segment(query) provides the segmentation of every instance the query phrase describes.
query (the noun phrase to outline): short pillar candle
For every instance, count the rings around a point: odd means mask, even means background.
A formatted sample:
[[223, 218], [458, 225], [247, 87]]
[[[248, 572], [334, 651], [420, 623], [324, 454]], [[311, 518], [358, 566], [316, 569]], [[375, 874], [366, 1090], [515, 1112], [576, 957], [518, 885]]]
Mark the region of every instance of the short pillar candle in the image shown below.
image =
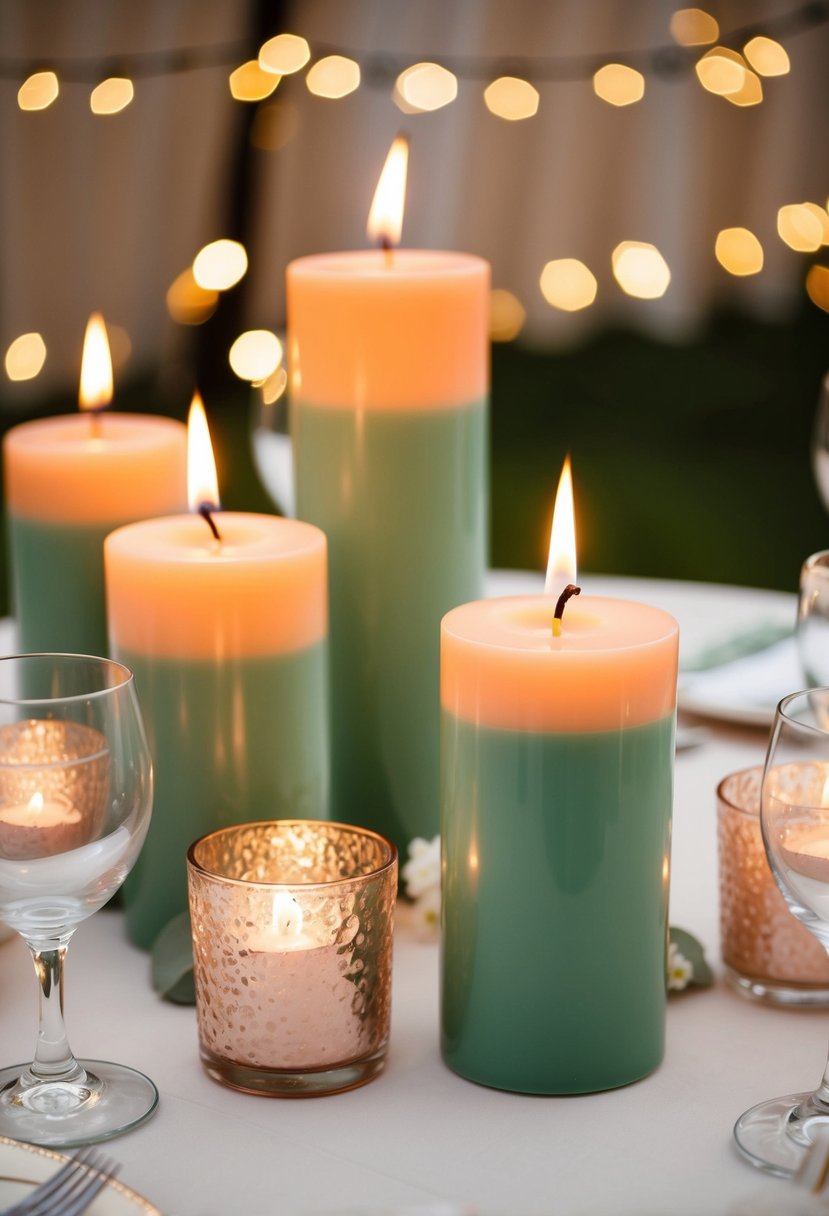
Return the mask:
[[669, 860], [678, 634], [676, 622], [662, 610], [624, 601], [583, 596], [567, 604], [557, 637], [552, 631], [555, 597], [535, 596], [475, 602], [456, 608], [443, 619], [441, 639], [443, 918], [442, 949], [442, 1050], [447, 1064], [464, 1077], [504, 1090], [546, 1094], [582, 1093], [616, 1087], [646, 1075], [660, 1063], [664, 1048]]

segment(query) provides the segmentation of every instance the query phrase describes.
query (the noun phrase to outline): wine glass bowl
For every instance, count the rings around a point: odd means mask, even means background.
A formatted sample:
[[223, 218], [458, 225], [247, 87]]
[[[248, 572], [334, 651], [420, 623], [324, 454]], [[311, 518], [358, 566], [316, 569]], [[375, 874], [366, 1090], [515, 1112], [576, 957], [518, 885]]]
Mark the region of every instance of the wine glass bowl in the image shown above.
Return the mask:
[[[829, 951], [829, 687], [821, 687], [789, 695], [778, 704], [766, 756], [761, 797], [761, 821], [764, 844], [772, 873], [791, 912]], [[800, 1093], [763, 1102], [741, 1115], [733, 1132], [738, 1146], [753, 1165], [780, 1176], [790, 1176], [798, 1170], [819, 1126], [829, 1128], [829, 1064], [815, 1093]]]
[[829, 686], [829, 549], [809, 555], [801, 568], [796, 637], [799, 660], [806, 682], [811, 686]]
[[41, 1145], [68, 1146], [105, 1140], [145, 1119], [156, 1107], [158, 1094], [151, 1081], [131, 1069], [99, 1061], [79, 1061], [71, 1054], [63, 1022], [62, 995], [63, 960], [74, 929], [113, 895], [131, 869], [147, 833], [152, 801], [152, 772], [149, 751], [130, 670], [107, 659], [74, 655], [23, 655], [0, 659], [0, 917], [23, 937], [31, 951], [40, 985], [40, 1026], [33, 1063], [0, 1069], [0, 1134]]

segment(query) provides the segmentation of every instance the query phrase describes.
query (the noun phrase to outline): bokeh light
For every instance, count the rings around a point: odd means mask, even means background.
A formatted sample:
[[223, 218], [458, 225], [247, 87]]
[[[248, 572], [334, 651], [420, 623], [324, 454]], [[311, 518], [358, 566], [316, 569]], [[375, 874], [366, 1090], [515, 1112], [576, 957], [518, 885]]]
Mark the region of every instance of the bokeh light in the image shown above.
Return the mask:
[[715, 244], [715, 255], [717, 260], [728, 273], [737, 276], [744, 276], [758, 273], [762, 270], [764, 262], [764, 254], [762, 246], [755, 234], [743, 227], [734, 227], [721, 230], [717, 236]]
[[239, 378], [254, 383], [262, 383], [272, 376], [281, 364], [283, 352], [282, 345], [275, 333], [267, 330], [249, 330], [238, 336], [230, 348], [229, 357], [230, 367]]
[[29, 332], [20, 335], [12, 341], [6, 351], [4, 364], [7, 377], [13, 381], [23, 381], [35, 378], [41, 371], [46, 359], [46, 346], [40, 332]]
[[702, 86], [708, 91], [717, 95], [724, 96], [737, 93], [744, 87], [746, 79], [746, 65], [741, 55], [728, 47], [718, 46], [705, 53], [696, 63], [695, 70]]
[[768, 37], [758, 35], [750, 40], [744, 47], [744, 55], [756, 72], [763, 76], [770, 77], [788, 74], [790, 70], [790, 62], [788, 54], [780, 43]]
[[809, 269], [806, 278], [806, 288], [809, 298], [816, 306], [829, 313], [829, 267], [817, 264]]
[[187, 267], [173, 282], [166, 293], [166, 305], [171, 318], [179, 324], [190, 325], [199, 325], [208, 320], [214, 313], [218, 304], [219, 294], [213, 290], [205, 290], [196, 283], [191, 267]]
[[258, 59], [259, 66], [265, 71], [281, 75], [291, 74], [302, 69], [308, 62], [311, 56], [308, 42], [302, 37], [288, 33], [283, 33], [265, 42], [260, 49]]
[[821, 228], [822, 234], [821, 245], [829, 245], [829, 213], [817, 204], [810, 202], [804, 202], [801, 206], [814, 216]]
[[698, 8], [686, 8], [675, 11], [672, 15], [670, 21], [670, 31], [672, 36], [677, 43], [684, 46], [707, 45], [716, 41], [719, 36], [719, 27], [715, 18], [705, 11]]
[[492, 82], [484, 91], [484, 101], [491, 113], [507, 121], [518, 121], [533, 117], [537, 112], [539, 104], [539, 94], [537, 89], [526, 80], [511, 76], [502, 76]]
[[564, 311], [577, 311], [591, 305], [595, 301], [597, 290], [597, 282], [595, 277], [586, 265], [578, 259], [566, 258], [550, 261], [545, 265], [540, 278], [540, 287], [545, 299], [551, 306]]
[[806, 204], [787, 204], [778, 209], [777, 222], [777, 231], [784, 243], [797, 252], [813, 252], [819, 248], [823, 242], [823, 224]]
[[330, 99], [339, 99], [355, 91], [360, 85], [361, 76], [359, 64], [352, 59], [335, 53], [319, 60], [311, 67], [306, 76], [306, 86], [311, 93], [317, 96]]
[[264, 151], [278, 151], [285, 147], [297, 134], [300, 126], [299, 110], [293, 102], [286, 100], [278, 100], [258, 107], [251, 130], [250, 141], [253, 146]]
[[45, 109], [55, 101], [59, 94], [59, 85], [57, 75], [52, 71], [42, 71], [30, 75], [19, 88], [17, 96], [19, 108], [25, 111], [37, 111]]
[[285, 393], [288, 382], [288, 375], [284, 366], [280, 364], [276, 369], [261, 385], [262, 400], [265, 405], [272, 405]]
[[670, 270], [664, 258], [657, 248], [649, 243], [634, 241], [622, 241], [614, 250], [612, 256], [613, 273], [619, 285], [625, 293], [633, 297], [643, 299], [655, 299], [663, 296], [670, 282]]
[[740, 89], [733, 93], [723, 94], [725, 100], [734, 105], [744, 107], [760, 104], [763, 100], [763, 89], [760, 77], [750, 69], [746, 69], [744, 82]]
[[192, 268], [195, 281], [203, 289], [221, 291], [227, 290], [239, 282], [247, 271], [248, 261], [244, 246], [235, 240], [219, 239], [208, 244], [199, 251], [194, 259]]
[[493, 289], [490, 294], [490, 313], [489, 328], [492, 341], [499, 342], [508, 342], [514, 340], [521, 331], [526, 319], [526, 311], [518, 298], [510, 291], [503, 289]]
[[258, 102], [268, 97], [275, 91], [281, 80], [281, 76], [262, 69], [257, 60], [250, 60], [235, 69], [229, 76], [228, 83], [232, 97], [236, 100], [246, 102]]
[[396, 82], [396, 91], [406, 104], [411, 112], [430, 112], [446, 106], [456, 99], [458, 90], [457, 79], [453, 73], [438, 64], [425, 62], [412, 65], [399, 75]]
[[93, 113], [101, 115], [110, 115], [118, 113], [125, 109], [134, 99], [134, 87], [132, 81], [125, 77], [109, 77], [97, 85], [92, 91], [90, 97], [90, 108]]
[[593, 88], [599, 98], [612, 105], [620, 107], [632, 104], [642, 99], [645, 91], [645, 79], [641, 72], [622, 64], [607, 64], [595, 73], [593, 79]]

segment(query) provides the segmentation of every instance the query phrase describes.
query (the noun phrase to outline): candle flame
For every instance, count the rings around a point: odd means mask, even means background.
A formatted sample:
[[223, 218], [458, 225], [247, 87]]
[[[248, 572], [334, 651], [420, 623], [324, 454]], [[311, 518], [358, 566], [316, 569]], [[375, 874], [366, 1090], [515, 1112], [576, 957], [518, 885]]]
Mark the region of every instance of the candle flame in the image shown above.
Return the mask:
[[409, 142], [406, 136], [398, 135], [392, 143], [379, 179], [369, 214], [367, 229], [368, 237], [386, 249], [398, 244], [401, 237], [405, 200]]
[[218, 510], [220, 505], [216, 467], [204, 406], [200, 394], [196, 391], [193, 396], [188, 417], [188, 450], [187, 457], [188, 500], [191, 511], [197, 511], [204, 506]]
[[281, 936], [297, 937], [302, 933], [303, 916], [301, 907], [295, 897], [286, 893], [278, 893], [273, 896], [272, 917], [272, 929]]
[[97, 410], [111, 403], [113, 392], [112, 364], [105, 324], [102, 315], [96, 312], [91, 315], [86, 328], [83, 349], [80, 380], [79, 403], [81, 409]]
[[558, 597], [566, 585], [577, 581], [576, 548], [573, 490], [570, 458], [568, 453], [563, 466], [555, 501], [545, 585], [545, 591], [549, 594]]
[[44, 804], [44, 799], [42, 793], [37, 790], [31, 797], [27, 805], [27, 809], [35, 814], [38, 814], [42, 812]]

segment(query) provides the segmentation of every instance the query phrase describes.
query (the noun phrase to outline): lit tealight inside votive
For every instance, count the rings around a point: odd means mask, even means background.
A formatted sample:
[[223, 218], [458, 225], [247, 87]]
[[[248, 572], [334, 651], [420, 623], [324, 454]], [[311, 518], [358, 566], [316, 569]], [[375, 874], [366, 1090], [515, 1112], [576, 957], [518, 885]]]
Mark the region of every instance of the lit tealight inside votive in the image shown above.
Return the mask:
[[96, 730], [81, 724], [65, 721], [31, 719], [0, 728], [0, 858], [19, 860], [51, 856], [78, 848], [97, 835], [105, 808], [109, 769], [109, 753], [105, 737]]
[[200, 839], [188, 851], [188, 875], [201, 1055], [207, 1073], [217, 1081], [250, 1092], [287, 1095], [331, 1093], [365, 1083], [379, 1073], [384, 1065], [389, 1031], [392, 923], [397, 881], [397, 856], [393, 845], [376, 833], [323, 821], [278, 821], [225, 828]]

